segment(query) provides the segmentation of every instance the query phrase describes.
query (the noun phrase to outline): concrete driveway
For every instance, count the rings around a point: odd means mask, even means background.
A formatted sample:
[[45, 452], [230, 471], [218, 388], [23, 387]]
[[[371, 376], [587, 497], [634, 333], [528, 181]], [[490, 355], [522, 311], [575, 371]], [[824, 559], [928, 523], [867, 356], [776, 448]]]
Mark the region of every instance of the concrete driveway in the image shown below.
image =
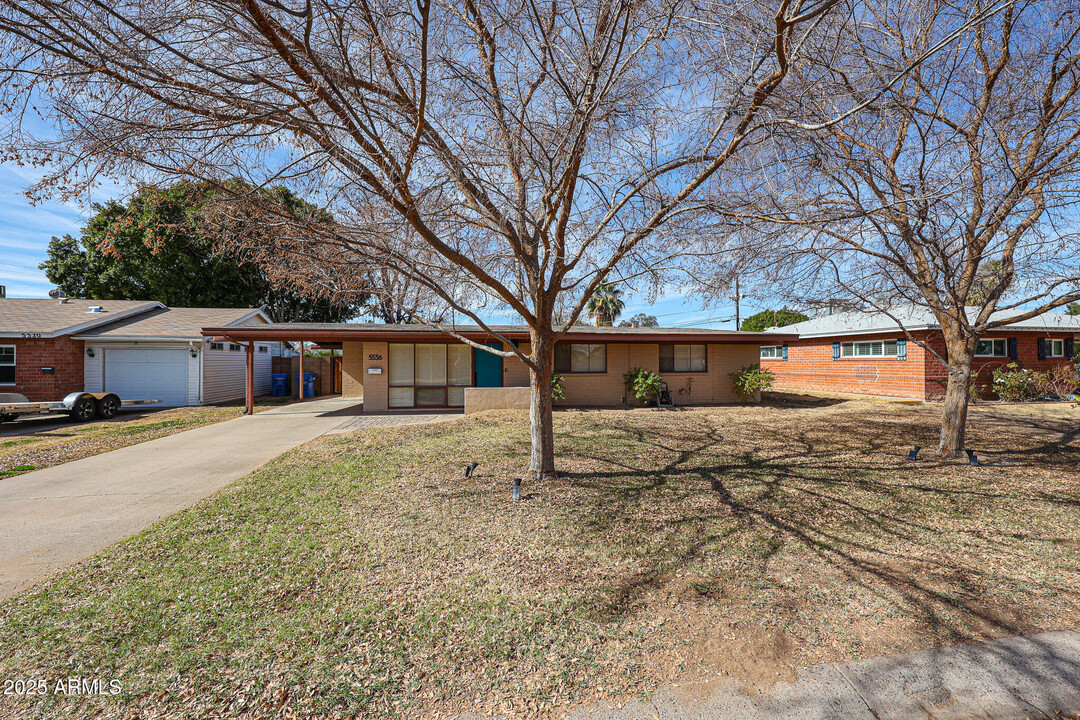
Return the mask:
[[[0, 599], [6, 598], [44, 577], [137, 532], [162, 517], [175, 513], [238, 479], [287, 450], [335, 430], [355, 427], [359, 406], [355, 398], [332, 398], [304, 402], [202, 427], [68, 463], [0, 480]], [[428, 416], [411, 416], [413, 422], [429, 422]]]

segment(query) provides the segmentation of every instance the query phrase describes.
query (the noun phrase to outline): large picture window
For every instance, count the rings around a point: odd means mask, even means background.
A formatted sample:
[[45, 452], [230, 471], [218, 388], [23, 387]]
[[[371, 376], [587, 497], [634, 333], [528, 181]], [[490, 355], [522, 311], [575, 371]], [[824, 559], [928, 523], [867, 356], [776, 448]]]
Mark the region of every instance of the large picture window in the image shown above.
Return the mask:
[[15, 367], [16, 369], [16, 348], [12, 345], [0, 345], [0, 384], [15, 384], [16, 380]]
[[706, 346], [702, 344], [660, 344], [659, 349], [659, 368], [661, 373], [666, 372], [686, 373], [706, 371]]
[[879, 341], [846, 342], [841, 344], [841, 357], [848, 358], [863, 358], [870, 357], [897, 358], [897, 340]]
[[564, 344], [556, 344], [554, 353], [555, 371], [559, 373], [606, 373], [606, 346], [602, 344]]
[[1007, 342], [1003, 337], [998, 339], [987, 339], [978, 341], [976, 347], [975, 355], [981, 357], [1005, 357], [1007, 354]]
[[388, 348], [389, 358], [389, 389], [388, 406], [394, 408], [425, 407], [460, 407], [464, 405], [464, 388], [472, 385], [472, 356], [470, 347], [462, 344], [405, 344], [391, 343]]

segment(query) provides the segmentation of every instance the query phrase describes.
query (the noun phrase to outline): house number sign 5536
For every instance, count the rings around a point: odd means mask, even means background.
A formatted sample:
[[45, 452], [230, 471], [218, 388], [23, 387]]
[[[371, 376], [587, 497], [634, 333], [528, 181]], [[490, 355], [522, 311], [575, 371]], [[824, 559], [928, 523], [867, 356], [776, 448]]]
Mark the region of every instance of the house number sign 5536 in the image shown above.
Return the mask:
[[368, 360], [371, 361], [381, 361], [383, 358], [381, 354], [369, 354], [368, 356]]

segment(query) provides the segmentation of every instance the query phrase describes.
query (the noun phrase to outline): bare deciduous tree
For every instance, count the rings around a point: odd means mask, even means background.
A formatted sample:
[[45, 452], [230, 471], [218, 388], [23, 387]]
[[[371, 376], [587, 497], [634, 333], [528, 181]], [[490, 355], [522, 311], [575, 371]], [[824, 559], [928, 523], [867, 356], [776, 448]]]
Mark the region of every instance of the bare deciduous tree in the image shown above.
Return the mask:
[[[348, 268], [371, 262], [392, 269], [482, 326], [485, 307], [515, 313], [531, 328], [528, 351], [513, 349], [531, 370], [532, 473], [554, 473], [551, 400], [554, 343], [567, 326], [553, 327], [553, 313], [561, 304], [572, 309], [565, 321], [572, 324], [602, 281], [623, 282], [672, 263], [678, 237], [692, 232], [700, 200], [722, 189], [721, 170], [751, 138], [773, 125], [769, 100], [803, 55], [807, 39], [833, 29], [826, 14], [840, 0], [747, 0], [741, 3], [607, 0], [557, 0], [543, 5], [524, 0], [357, 0], [3, 0], [0, 4], [0, 51], [5, 59], [2, 97], [7, 112], [26, 119], [32, 104], [52, 121], [56, 132], [45, 138], [31, 136], [29, 122], [10, 125], [5, 140], [19, 158], [49, 163], [54, 170], [36, 190], [73, 192], [97, 173], [152, 181], [161, 177], [242, 178], [255, 187], [282, 183], [333, 212], [334, 223], [306, 229], [274, 209], [255, 210], [286, 229], [279, 249], [290, 252], [290, 269], [330, 295], [351, 292]], [[369, 221], [372, 208], [409, 226], [405, 235], [382, 232]]]
[[856, 101], [943, 37], [958, 38], [914, 69], [850, 124], [831, 124], [823, 133], [800, 135], [798, 144], [782, 144], [771, 198], [758, 204], [755, 219], [767, 222], [776, 236], [773, 272], [802, 285], [803, 295], [848, 294], [903, 325], [906, 305], [930, 311], [942, 329], [946, 353], [913, 337], [948, 368], [939, 452], [957, 455], [964, 446], [969, 384], [977, 341], [988, 331], [1047, 312], [1080, 298], [1080, 254], [1075, 213], [1080, 181], [1080, 20], [1076, 4], [1042, 0], [1008, 2], [999, 13], [985, 14], [988, 3], [955, 4], [916, 0], [879, 0], [830, 56], [817, 61], [836, 69], [832, 76], [788, 87], [799, 106], [829, 118], [839, 100]]

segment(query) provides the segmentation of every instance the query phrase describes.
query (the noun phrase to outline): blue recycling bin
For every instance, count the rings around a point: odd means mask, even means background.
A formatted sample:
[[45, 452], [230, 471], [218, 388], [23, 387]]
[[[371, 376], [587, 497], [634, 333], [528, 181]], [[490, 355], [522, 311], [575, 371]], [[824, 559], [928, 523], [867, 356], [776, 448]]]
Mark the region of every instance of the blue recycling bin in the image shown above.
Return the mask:
[[[318, 373], [310, 372], [305, 372], [303, 375], [303, 397], [307, 398], [311, 398], [315, 396], [315, 381]], [[298, 373], [297, 380], [300, 383], [300, 377]]]
[[288, 378], [286, 373], [276, 373], [271, 375], [272, 381], [272, 395], [275, 397], [283, 397], [288, 394], [287, 387], [287, 382]]

